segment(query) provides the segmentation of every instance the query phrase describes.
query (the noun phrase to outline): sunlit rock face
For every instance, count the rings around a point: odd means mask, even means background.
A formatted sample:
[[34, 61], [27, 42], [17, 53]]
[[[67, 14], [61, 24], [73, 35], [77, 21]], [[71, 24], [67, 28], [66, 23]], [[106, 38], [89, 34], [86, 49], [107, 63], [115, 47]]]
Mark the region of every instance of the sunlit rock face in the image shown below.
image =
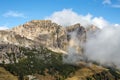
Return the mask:
[[4, 44], [2, 43], [7, 44], [12, 44], [16, 45], [23, 46], [27, 47], [34, 44], [34, 41], [31, 40], [25, 37], [23, 37], [20, 35], [15, 33], [15, 32], [8, 30], [1, 30], [0, 33], [0, 44]]
[[28, 22], [22, 25], [16, 27], [12, 29], [13, 31], [22, 36], [37, 42], [39, 45], [39, 43], [43, 45], [43, 46], [55, 48], [60, 48], [65, 50], [66, 45], [65, 47], [66, 43], [67, 45], [67, 38], [65, 28], [57, 24], [52, 22], [49, 20], [35, 20]]

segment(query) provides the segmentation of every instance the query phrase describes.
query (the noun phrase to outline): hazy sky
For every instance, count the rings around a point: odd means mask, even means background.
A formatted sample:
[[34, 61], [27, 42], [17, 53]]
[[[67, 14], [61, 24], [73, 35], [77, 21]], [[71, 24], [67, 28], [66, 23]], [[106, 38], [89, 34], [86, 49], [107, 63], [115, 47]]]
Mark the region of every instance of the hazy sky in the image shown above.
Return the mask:
[[17, 25], [19, 25], [31, 20], [45, 19], [45, 18], [50, 16], [55, 13], [55, 12], [64, 10], [65, 9], [71, 9], [73, 13], [74, 12], [79, 15], [83, 15], [84, 16], [89, 14], [93, 16], [91, 17], [101, 17], [103, 18], [110, 23], [115, 24], [120, 24], [120, 0], [0, 0], [0, 28], [8, 28], [13, 27]]

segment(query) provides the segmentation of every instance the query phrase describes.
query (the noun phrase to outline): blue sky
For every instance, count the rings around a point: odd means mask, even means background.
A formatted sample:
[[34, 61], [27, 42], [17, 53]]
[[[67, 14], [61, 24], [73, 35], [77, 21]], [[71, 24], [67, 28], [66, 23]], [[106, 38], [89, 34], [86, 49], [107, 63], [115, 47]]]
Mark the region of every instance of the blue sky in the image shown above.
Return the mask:
[[47, 17], [52, 16], [55, 12], [59, 12], [65, 10], [63, 9], [71, 10], [71, 12], [73, 12], [79, 15], [81, 15], [85, 16], [89, 14], [93, 16], [95, 19], [95, 17], [99, 18], [102, 17], [103, 19], [104, 20], [112, 24], [120, 24], [120, 0], [1, 0], [0, 5], [0, 27], [5, 28], [10, 28], [24, 23], [31, 20], [38, 20], [45, 19]]

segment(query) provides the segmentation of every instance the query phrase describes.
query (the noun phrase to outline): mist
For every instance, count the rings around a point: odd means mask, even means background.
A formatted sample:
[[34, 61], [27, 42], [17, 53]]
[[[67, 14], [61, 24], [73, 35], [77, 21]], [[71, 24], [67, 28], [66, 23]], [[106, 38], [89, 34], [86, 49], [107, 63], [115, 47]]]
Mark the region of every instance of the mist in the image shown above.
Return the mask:
[[86, 45], [85, 50], [85, 55], [87, 56], [88, 60], [97, 62], [101, 64], [102, 65], [109, 66], [113, 66], [119, 68], [120, 68], [120, 27], [117, 27], [113, 26], [111, 27], [107, 27], [102, 29], [98, 32], [95, 33], [96, 36], [90, 37], [88, 37], [87, 41], [85, 47]]
[[56, 11], [49, 16], [45, 17], [45, 19], [48, 19], [56, 23], [65, 27], [66, 26], [75, 25], [73, 24], [79, 23], [83, 26], [86, 27], [88, 25], [93, 24], [100, 28], [101, 28], [105, 27], [109, 25], [109, 22], [106, 20], [101, 16], [96, 16], [96, 17], [93, 15], [89, 13], [88, 13], [85, 15], [76, 13], [76, 12], [71, 9], [64, 9], [60, 11]]
[[68, 34], [72, 37], [71, 38], [68, 44], [67, 52], [68, 54], [67, 55], [63, 57], [63, 62], [71, 64], [75, 64], [81, 60], [83, 60], [83, 57], [81, 56], [82, 54], [80, 50], [82, 45], [80, 45], [81, 42], [79, 40], [77, 36], [77, 30], [74, 31]]
[[[120, 27], [110, 26], [112, 27], [106, 27], [95, 32], [94, 35], [92, 34], [87, 35], [87, 40], [82, 46], [80, 41], [76, 36], [76, 32], [71, 33], [71, 41], [70, 39], [68, 49], [67, 53], [68, 51], [67, 57], [64, 57], [63, 59], [65, 63], [75, 64], [81, 61], [86, 61], [86, 57], [87, 59], [87, 61], [91, 63], [91, 62], [95, 62], [99, 63], [99, 65], [109, 66], [111, 67], [115, 67], [119, 69], [120, 69]], [[79, 52], [79, 51], [81, 47], [84, 47], [84, 53]], [[92, 35], [94, 36], [91, 36]]]

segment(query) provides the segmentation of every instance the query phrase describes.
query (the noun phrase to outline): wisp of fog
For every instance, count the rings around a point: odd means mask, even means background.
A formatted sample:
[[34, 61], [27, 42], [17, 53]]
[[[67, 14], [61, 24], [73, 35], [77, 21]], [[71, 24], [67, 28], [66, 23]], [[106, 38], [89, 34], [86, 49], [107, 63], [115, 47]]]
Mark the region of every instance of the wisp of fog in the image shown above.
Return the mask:
[[107, 27], [102, 29], [98, 32], [96, 32], [96, 36], [92, 37], [90, 37], [88, 38], [86, 43], [85, 54], [88, 58], [90, 60], [95, 61], [103, 65], [110, 66], [115, 66], [119, 68], [120, 68], [120, 28], [118, 27], [114, 27], [115, 26], [111, 27]]

